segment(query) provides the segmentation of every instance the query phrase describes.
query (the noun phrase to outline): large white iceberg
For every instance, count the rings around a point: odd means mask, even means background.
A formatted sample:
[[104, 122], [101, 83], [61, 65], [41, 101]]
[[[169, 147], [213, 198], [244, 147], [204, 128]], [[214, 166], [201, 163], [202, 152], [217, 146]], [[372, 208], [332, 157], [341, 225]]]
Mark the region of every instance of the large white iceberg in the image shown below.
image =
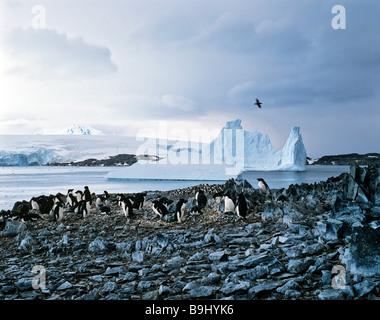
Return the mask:
[[304, 171], [306, 164], [306, 153], [299, 127], [293, 127], [287, 141], [281, 150], [276, 150], [272, 145], [268, 135], [255, 131], [247, 131], [242, 128], [240, 119], [229, 121], [216, 138], [210, 144], [196, 144], [192, 142], [180, 141], [172, 146], [161, 145], [154, 140], [145, 142], [138, 150], [152, 153], [155, 147], [156, 153], [162, 160], [154, 162], [139, 161], [131, 166], [107, 174], [107, 179], [130, 179], [179, 180], [224, 180], [237, 176], [244, 171], [286, 170], [291, 171]]

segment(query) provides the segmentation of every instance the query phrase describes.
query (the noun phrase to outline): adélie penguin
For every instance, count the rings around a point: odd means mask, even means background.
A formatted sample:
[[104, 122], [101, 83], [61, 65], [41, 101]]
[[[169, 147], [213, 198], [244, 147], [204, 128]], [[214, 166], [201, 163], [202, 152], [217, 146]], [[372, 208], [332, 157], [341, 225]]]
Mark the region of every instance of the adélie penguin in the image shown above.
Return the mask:
[[230, 192], [228, 192], [224, 194], [224, 202], [225, 206], [224, 209], [224, 213], [234, 212], [235, 210], [235, 205]]
[[129, 197], [124, 197], [121, 201], [121, 205], [123, 212], [126, 217], [132, 216], [133, 214], [133, 206], [131, 201]]
[[163, 203], [158, 200], [153, 200], [152, 203], [152, 210], [161, 218], [162, 218], [169, 213], [168, 212], [167, 208]]
[[84, 187], [85, 191], [84, 189], [83, 200], [86, 200], [84, 201], [89, 202], [91, 205], [92, 201], [91, 194], [88, 186], [86, 186]]
[[182, 198], [176, 203], [176, 207], [175, 216], [176, 218], [179, 223], [183, 223], [182, 222], [185, 212], [186, 202], [188, 201]]
[[261, 178], [257, 178], [258, 182], [258, 186], [260, 193], [267, 195], [265, 194], [267, 194], [271, 195], [271, 191], [268, 185], [265, 181], [265, 180]]
[[200, 190], [196, 193], [195, 198], [195, 199], [197, 203], [200, 207], [205, 207], [207, 203], [207, 198], [203, 190], [202, 189], [198, 189]]
[[236, 212], [238, 217], [241, 218], [245, 219], [246, 218], [247, 210], [247, 204], [246, 199], [244, 195], [245, 194], [240, 193], [238, 196], [237, 204], [236, 208]]

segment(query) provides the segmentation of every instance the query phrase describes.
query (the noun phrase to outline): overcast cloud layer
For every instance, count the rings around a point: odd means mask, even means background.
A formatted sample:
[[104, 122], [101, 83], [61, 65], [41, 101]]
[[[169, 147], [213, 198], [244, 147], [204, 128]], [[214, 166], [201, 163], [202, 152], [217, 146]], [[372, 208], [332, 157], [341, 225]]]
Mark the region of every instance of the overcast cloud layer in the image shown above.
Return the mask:
[[[169, 129], [186, 129], [189, 136], [192, 129], [219, 129], [228, 121], [241, 117], [243, 128], [268, 133], [274, 146], [281, 149], [293, 125], [300, 126], [308, 154], [314, 157], [326, 154], [380, 152], [380, 101], [379, 97], [380, 51], [380, 2], [371, 0], [321, 1], [272, 0], [230, 1], [142, 0], [138, 1], [60, 0], [39, 1], [5, 0], [0, 8], [0, 134], [32, 134], [48, 128], [66, 127], [74, 123], [84, 123], [110, 134], [134, 135], [142, 130], [158, 130], [161, 121], [167, 121]], [[346, 8], [346, 30], [334, 30], [330, 21], [336, 16], [330, 11], [338, 3]], [[32, 8], [40, 4], [45, 10], [46, 26], [42, 29], [35, 29], [36, 12], [32, 14]], [[253, 103], [257, 96], [264, 104], [260, 111]]]

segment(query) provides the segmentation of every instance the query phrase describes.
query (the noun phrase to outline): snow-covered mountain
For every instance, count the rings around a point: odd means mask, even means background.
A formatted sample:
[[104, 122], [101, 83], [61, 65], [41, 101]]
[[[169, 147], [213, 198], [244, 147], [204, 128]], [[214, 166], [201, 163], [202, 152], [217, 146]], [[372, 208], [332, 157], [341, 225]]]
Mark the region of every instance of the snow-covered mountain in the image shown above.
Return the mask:
[[74, 124], [71, 126], [63, 129], [51, 128], [46, 129], [37, 133], [37, 135], [104, 135], [103, 131], [98, 130], [86, 125], [82, 124]]
[[63, 133], [63, 134], [76, 135], [103, 135], [105, 134], [101, 131], [81, 124], [74, 124], [74, 125], [66, 129]]

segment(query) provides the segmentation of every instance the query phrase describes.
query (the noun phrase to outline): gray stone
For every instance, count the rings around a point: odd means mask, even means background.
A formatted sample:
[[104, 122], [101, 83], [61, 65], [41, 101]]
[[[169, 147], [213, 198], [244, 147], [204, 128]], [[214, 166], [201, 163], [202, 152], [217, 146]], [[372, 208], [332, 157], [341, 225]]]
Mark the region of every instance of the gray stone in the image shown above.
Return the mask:
[[72, 288], [73, 286], [70, 282], [66, 281], [60, 285], [57, 289], [58, 291], [65, 290]]
[[17, 288], [15, 286], [5, 285], [1, 287], [0, 292], [4, 294], [12, 294], [16, 292], [17, 290]]
[[15, 284], [20, 291], [32, 290], [33, 289], [32, 285], [32, 281], [33, 280], [29, 279], [22, 278], [15, 282]]
[[119, 291], [122, 293], [131, 294], [135, 293], [136, 291], [135, 287], [136, 288], [137, 283], [136, 281], [132, 281], [130, 282], [122, 285], [122, 286]]
[[306, 271], [313, 262], [313, 259], [310, 257], [305, 258], [307, 259], [300, 259], [290, 260], [288, 264], [287, 265], [287, 271], [291, 273], [300, 273]]
[[115, 291], [117, 288], [117, 284], [115, 282], [111, 281], [107, 282], [106, 282], [102, 288], [101, 291], [102, 295], [103, 294]]
[[198, 252], [196, 253], [189, 258], [188, 261], [199, 261], [203, 259], [204, 255], [204, 253], [200, 252]]
[[365, 280], [361, 282], [354, 285], [355, 292], [357, 293], [358, 297], [361, 297], [369, 293], [370, 292], [376, 287], [376, 283], [372, 281], [369, 280]]
[[255, 280], [263, 277], [267, 275], [268, 273], [268, 268], [269, 267], [265, 266], [258, 265], [252, 269], [251, 268], [247, 274], [247, 278], [250, 280]]
[[301, 292], [297, 290], [291, 289], [287, 290], [286, 290], [284, 294], [285, 299], [297, 299], [301, 296]]
[[101, 253], [107, 251], [107, 248], [105, 243], [103, 239], [99, 237], [96, 237], [89, 245], [89, 249], [88, 247], [89, 252], [94, 253], [94, 254]]
[[299, 284], [293, 279], [292, 279], [288, 281], [282, 286], [277, 288], [276, 291], [284, 294], [289, 290], [293, 290], [297, 288], [298, 288]]
[[135, 262], [140, 263], [144, 261], [144, 253], [141, 251], [136, 251], [132, 253], [132, 260]]
[[250, 256], [241, 262], [236, 266], [240, 267], [244, 267], [251, 268], [261, 264], [268, 265], [275, 259], [266, 253], [262, 253], [264, 254]]
[[345, 300], [343, 292], [339, 289], [327, 289], [320, 292], [317, 297], [321, 300]]
[[182, 291], [184, 292], [189, 291], [198, 287], [202, 285], [201, 284], [199, 280], [196, 280], [189, 282], [183, 287]]
[[374, 229], [370, 227], [365, 227], [361, 228], [358, 228], [357, 233], [353, 237], [349, 246], [340, 257], [342, 263], [346, 265], [347, 271], [354, 275], [359, 274], [365, 276], [371, 276], [380, 274], [380, 229]]
[[250, 287], [250, 282], [248, 281], [241, 281], [237, 283], [231, 282], [226, 283], [220, 290], [220, 291], [226, 295], [237, 294], [242, 294], [247, 292]]
[[24, 233], [26, 227], [25, 224], [20, 222], [21, 221], [13, 220], [7, 220], [3, 231], [0, 232], [0, 235], [8, 237], [15, 237], [20, 234]]
[[211, 286], [199, 286], [191, 289], [189, 292], [191, 298], [204, 298], [209, 297], [215, 294], [215, 288]]
[[115, 268], [108, 267], [105, 272], [104, 275], [116, 275], [121, 274], [125, 272], [125, 267], [121, 266], [117, 266], [119, 267], [113, 267]]
[[202, 279], [201, 282], [204, 285], [209, 285], [216, 284], [220, 282], [221, 276], [218, 274], [214, 272], [211, 272], [208, 276]]
[[275, 289], [278, 285], [277, 281], [269, 280], [261, 284], [251, 287], [248, 292], [248, 296], [249, 298], [253, 298], [265, 292], [271, 291]]
[[224, 250], [220, 251], [218, 251], [214, 252], [209, 255], [209, 259], [212, 261], [226, 261], [227, 259], [226, 251]]
[[324, 270], [320, 271], [322, 272], [322, 277], [321, 281], [322, 285], [330, 285], [332, 280], [331, 270]]
[[160, 296], [169, 295], [174, 293], [174, 291], [170, 288], [169, 287], [164, 285], [160, 285], [159, 290], [158, 292]]
[[89, 277], [89, 280], [95, 282], [102, 282], [103, 280], [103, 276], [99, 275], [96, 275]]

